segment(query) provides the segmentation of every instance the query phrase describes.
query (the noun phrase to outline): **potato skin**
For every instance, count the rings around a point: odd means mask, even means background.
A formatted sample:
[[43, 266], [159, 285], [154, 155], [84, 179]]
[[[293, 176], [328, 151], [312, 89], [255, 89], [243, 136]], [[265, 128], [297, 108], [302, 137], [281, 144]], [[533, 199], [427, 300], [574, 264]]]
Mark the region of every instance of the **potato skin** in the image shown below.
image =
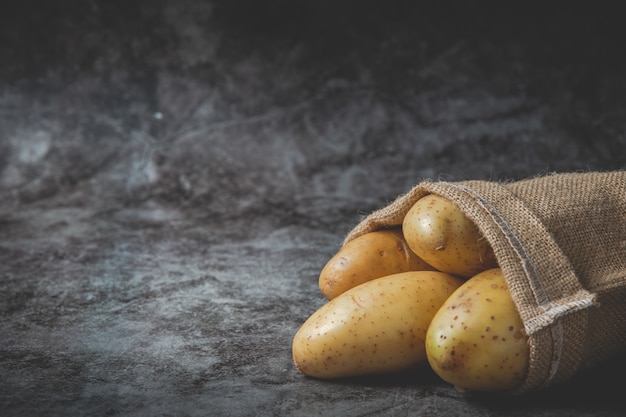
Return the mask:
[[371, 232], [358, 237], [345, 244], [324, 266], [319, 277], [319, 287], [323, 295], [330, 300], [351, 288], [373, 279], [397, 273], [419, 270], [434, 270], [434, 268], [426, 263], [411, 250], [404, 239], [401, 229], [390, 229]]
[[427, 364], [424, 340], [431, 319], [446, 299], [464, 281], [449, 274], [435, 271], [411, 271], [374, 279], [348, 290], [322, 306], [307, 319], [295, 335], [292, 344], [293, 359], [297, 369], [305, 375], [320, 378], [337, 378], [371, 374], [392, 373]]
[[498, 266], [490, 244], [482, 236], [476, 225], [453, 203], [446, 198], [433, 194], [429, 194], [418, 200], [406, 214], [402, 225], [404, 236], [411, 250], [429, 264], [438, 270], [468, 278], [480, 272]]
[[469, 279], [449, 297], [434, 317], [428, 329], [425, 342], [428, 361], [435, 373], [461, 390], [474, 391], [500, 391], [511, 390], [518, 387], [523, 383], [529, 365], [529, 353], [528, 338], [524, 331], [523, 323], [513, 302], [502, 272], [498, 267], [480, 273]]

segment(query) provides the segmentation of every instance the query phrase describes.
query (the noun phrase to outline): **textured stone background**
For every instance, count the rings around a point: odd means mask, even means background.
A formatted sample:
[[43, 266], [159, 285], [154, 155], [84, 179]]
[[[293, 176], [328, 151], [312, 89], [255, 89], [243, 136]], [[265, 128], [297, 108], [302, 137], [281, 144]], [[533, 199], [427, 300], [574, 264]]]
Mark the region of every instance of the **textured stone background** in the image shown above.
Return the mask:
[[618, 416], [626, 412], [620, 387], [608, 381], [626, 372], [625, 360], [603, 365], [558, 388], [521, 399], [503, 401], [466, 398], [428, 373], [335, 382], [311, 380], [297, 373], [291, 364], [290, 340], [299, 326], [324, 301], [317, 287], [317, 273], [356, 221], [424, 179], [519, 179], [547, 172], [625, 169], [626, 165], [626, 91], [624, 34], [619, 14], [612, 10], [522, 6], [489, 2], [478, 7], [447, 1], [431, 6], [418, 2], [267, 0], [100, 1], [10, 1], [0, 16], [0, 415], [5, 416], [205, 416], [320, 415], [443, 416]]

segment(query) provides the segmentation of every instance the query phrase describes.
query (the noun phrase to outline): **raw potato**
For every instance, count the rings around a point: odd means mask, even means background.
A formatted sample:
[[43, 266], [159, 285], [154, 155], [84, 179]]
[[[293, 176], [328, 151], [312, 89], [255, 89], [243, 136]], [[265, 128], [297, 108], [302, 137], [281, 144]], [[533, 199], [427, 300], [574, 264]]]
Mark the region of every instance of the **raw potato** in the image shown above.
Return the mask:
[[483, 238], [476, 225], [452, 202], [438, 195], [430, 194], [418, 200], [406, 214], [402, 226], [405, 238], [410, 248], [421, 258], [438, 270], [465, 277], [470, 277], [480, 272], [497, 266], [496, 259], [488, 242]]
[[469, 279], [451, 295], [432, 320], [426, 336], [426, 350], [428, 360], [433, 370], [443, 379], [461, 390], [476, 391], [500, 391], [513, 389], [521, 385], [527, 372], [529, 357], [528, 338], [525, 334], [523, 324], [514, 304], [501, 270], [495, 268], [480, 273]]
[[319, 286], [323, 295], [330, 300], [349, 289], [373, 279], [397, 273], [418, 270], [433, 270], [435, 269], [413, 253], [407, 244], [400, 229], [377, 231], [365, 234], [347, 243], [329, 260], [322, 270], [319, 277]]
[[293, 360], [298, 370], [307, 375], [320, 378], [336, 378], [371, 374], [392, 373], [427, 364], [424, 340], [431, 319], [450, 294], [464, 282], [460, 278], [438, 271], [412, 271], [387, 276], [368, 281], [341, 294], [321, 307], [307, 319], [295, 335], [292, 346]]

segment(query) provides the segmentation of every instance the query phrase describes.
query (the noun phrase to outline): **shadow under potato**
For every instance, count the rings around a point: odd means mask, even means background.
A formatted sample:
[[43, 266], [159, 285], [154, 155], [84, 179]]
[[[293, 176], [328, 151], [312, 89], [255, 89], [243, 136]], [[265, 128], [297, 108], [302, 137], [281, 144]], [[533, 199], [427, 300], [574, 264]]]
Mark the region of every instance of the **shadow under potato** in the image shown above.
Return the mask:
[[462, 392], [442, 380], [428, 367], [423, 367], [392, 374], [370, 375], [324, 380], [317, 380], [330, 385], [376, 388], [409, 388], [413, 387], [417, 390], [444, 396], [450, 396], [464, 400], [474, 405], [502, 411], [518, 408], [526, 410], [535, 408], [546, 411], [552, 409], [559, 410], [564, 407], [583, 410], [595, 411], [599, 403], [613, 410], [626, 409], [626, 405], [623, 400], [623, 386], [619, 382], [626, 371], [626, 357], [619, 357], [582, 372], [571, 379], [559, 385], [529, 393], [513, 396], [501, 393], [479, 392]]

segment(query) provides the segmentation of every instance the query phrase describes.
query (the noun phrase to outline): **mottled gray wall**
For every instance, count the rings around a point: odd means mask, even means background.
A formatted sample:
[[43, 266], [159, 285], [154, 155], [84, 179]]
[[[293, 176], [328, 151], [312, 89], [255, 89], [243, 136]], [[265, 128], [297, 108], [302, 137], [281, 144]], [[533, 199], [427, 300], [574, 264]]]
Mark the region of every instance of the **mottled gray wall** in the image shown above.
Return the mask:
[[34, 9], [23, 3], [14, 16], [5, 13], [1, 32], [11, 45], [1, 51], [2, 165], [0, 191], [4, 201], [31, 202], [69, 189], [137, 201], [153, 198], [175, 202], [202, 200], [209, 210], [219, 210], [225, 204], [254, 209], [293, 203], [298, 197], [341, 198], [354, 193], [360, 200], [355, 208], [369, 208], [405, 190], [421, 178], [519, 178], [549, 171], [612, 169], [624, 167], [624, 102], [626, 82], [621, 71], [622, 41], [588, 15], [585, 9], [564, 12], [554, 6], [536, 10], [499, 6], [475, 8], [453, 3], [433, 8], [406, 1], [385, 5], [373, 2], [252, 1], [135, 2], [121, 10], [116, 2], [56, 2]]

